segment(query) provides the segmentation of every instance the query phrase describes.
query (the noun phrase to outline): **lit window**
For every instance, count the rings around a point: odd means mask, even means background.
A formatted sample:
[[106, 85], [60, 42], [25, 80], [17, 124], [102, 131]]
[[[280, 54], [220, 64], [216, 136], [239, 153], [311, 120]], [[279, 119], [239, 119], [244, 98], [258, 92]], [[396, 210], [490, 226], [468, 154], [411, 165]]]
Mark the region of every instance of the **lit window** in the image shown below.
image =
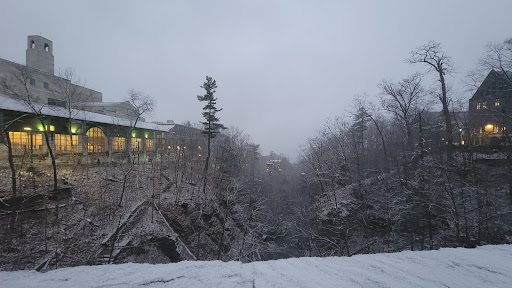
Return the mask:
[[47, 89], [49, 88], [49, 84], [46, 82], [44, 82], [44, 88]]
[[[49, 131], [53, 132], [54, 130], [55, 132], [55, 126], [54, 125], [50, 125], [49, 127]], [[46, 125], [46, 129], [48, 132], [48, 125]]]
[[30, 78], [29, 82], [30, 80], [30, 85], [34, 86], [36, 83], [35, 79], [31, 78]]
[[29, 140], [29, 134], [26, 132], [9, 132], [9, 136], [11, 143], [11, 145], [12, 149], [17, 150], [23, 150], [29, 148], [30, 145]]
[[12, 147], [12, 149], [17, 150], [21, 150], [22, 151], [26, 149], [30, 149], [31, 144], [33, 150], [37, 150], [41, 149], [42, 143], [42, 134], [38, 133], [32, 134], [32, 143], [30, 143], [30, 134], [27, 132], [9, 132], [9, 136]]
[[42, 140], [43, 136], [41, 133], [37, 133], [32, 135], [32, 145], [34, 150], [38, 150], [42, 149], [42, 144], [43, 144]]
[[488, 132], [493, 132], [494, 128], [494, 125], [490, 124], [489, 124], [485, 126], [485, 131]]
[[112, 147], [114, 151], [123, 151], [125, 148], [126, 139], [123, 137], [114, 137], [112, 143]]
[[97, 127], [93, 127], [88, 130], [86, 134], [88, 138], [88, 152], [96, 153], [97, 152], [104, 152], [105, 144], [105, 135], [101, 129]]
[[499, 107], [500, 105], [500, 99], [495, 99], [495, 107]]
[[482, 109], [486, 109], [487, 107], [487, 102], [485, 101], [483, 102], [482, 103]]
[[55, 134], [55, 147], [57, 151], [71, 151], [72, 145], [73, 147], [73, 152], [78, 152], [79, 150], [78, 139], [78, 135], [69, 135]]
[[140, 148], [141, 138], [131, 138], [131, 147], [132, 149], [136, 149]]
[[146, 140], [145, 145], [146, 143], [146, 148], [153, 148], [153, 140], [151, 139], [146, 139], [145, 142]]

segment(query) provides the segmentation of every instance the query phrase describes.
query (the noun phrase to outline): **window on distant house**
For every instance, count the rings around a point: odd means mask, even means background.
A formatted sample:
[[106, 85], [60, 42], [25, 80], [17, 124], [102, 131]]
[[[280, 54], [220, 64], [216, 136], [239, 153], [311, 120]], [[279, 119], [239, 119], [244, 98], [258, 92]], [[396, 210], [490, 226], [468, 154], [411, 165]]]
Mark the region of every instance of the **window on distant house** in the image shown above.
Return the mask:
[[30, 85], [33, 85], [34, 86], [36, 82], [35, 79], [31, 78], [30, 79]]
[[500, 99], [495, 99], [495, 107], [499, 107], [500, 105]]
[[44, 50], [48, 52], [49, 50], [49, 46], [46, 42], [44, 45]]
[[31, 44], [31, 48], [35, 48], [35, 43], [32, 39]]
[[483, 102], [482, 103], [482, 109], [486, 109], [487, 107], [487, 102], [485, 101]]
[[46, 82], [44, 82], [44, 88], [47, 89], [49, 88], [49, 84]]

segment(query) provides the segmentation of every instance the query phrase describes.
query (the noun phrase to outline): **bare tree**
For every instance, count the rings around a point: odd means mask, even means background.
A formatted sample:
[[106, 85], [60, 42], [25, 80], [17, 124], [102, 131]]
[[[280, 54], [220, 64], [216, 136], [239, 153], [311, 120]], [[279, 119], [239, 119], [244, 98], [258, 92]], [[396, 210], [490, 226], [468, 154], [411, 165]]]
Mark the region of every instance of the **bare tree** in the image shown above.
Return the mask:
[[[383, 132], [381, 126], [377, 120], [377, 115], [376, 109], [373, 103], [368, 102], [364, 100], [365, 96], [356, 96], [354, 100], [354, 104], [357, 111], [361, 111], [363, 113], [362, 116], [370, 119], [374, 125], [377, 130], [382, 145], [384, 156], [385, 170], [388, 174], [389, 170], [388, 154], [387, 150], [386, 143]], [[410, 137], [410, 135], [407, 136]]]
[[448, 158], [451, 158], [451, 148], [453, 141], [452, 128], [452, 124], [449, 107], [450, 100], [447, 94], [447, 88], [445, 78], [446, 74], [452, 72], [453, 68], [451, 63], [451, 59], [443, 50], [439, 42], [431, 41], [426, 44], [422, 45], [411, 51], [409, 59], [407, 61], [412, 64], [420, 63], [428, 66], [429, 71], [437, 73], [441, 88], [440, 93], [435, 93], [442, 105], [442, 110], [445, 122], [446, 141], [448, 146], [447, 154]]
[[69, 127], [68, 127], [70, 135], [69, 134], [70, 140], [69, 138], [72, 153], [74, 153], [73, 132], [72, 123], [72, 119], [76, 118], [76, 114], [78, 113], [81, 103], [87, 102], [91, 95], [83, 86], [83, 84], [79, 77], [76, 76], [74, 70], [70, 67], [63, 70], [59, 70], [58, 75], [59, 76], [56, 80], [56, 93], [60, 96], [60, 100], [64, 101], [65, 103]]
[[22, 102], [32, 114], [34, 114], [42, 126], [47, 148], [51, 159], [53, 170], [53, 190], [56, 191], [58, 187], [57, 176], [57, 171], [54, 153], [51, 144], [46, 122], [45, 116], [41, 110], [46, 106], [39, 102], [39, 96], [33, 92], [33, 90], [29, 88], [30, 81], [33, 77], [34, 71], [32, 68], [21, 65], [15, 65], [14, 69], [10, 75], [10, 79], [2, 79], [1, 85], [4, 92], [10, 96]]
[[381, 100], [381, 104], [385, 110], [391, 113], [403, 123], [405, 127], [407, 138], [407, 146], [409, 150], [412, 146], [412, 120], [416, 110], [422, 99], [425, 94], [425, 91], [421, 84], [422, 79], [420, 73], [415, 73], [403, 79], [397, 83], [389, 80], [382, 80], [378, 86], [381, 90], [383, 97]]
[[505, 77], [508, 81], [512, 82], [512, 38], [509, 38], [502, 42], [492, 42], [487, 44], [486, 49], [485, 56], [480, 59], [480, 65], [488, 70], [495, 70], [501, 72], [503, 77]]
[[130, 89], [128, 92], [128, 96], [127, 100], [131, 105], [128, 112], [131, 117], [129, 118], [130, 122], [130, 126], [127, 132], [126, 143], [126, 151], [130, 151], [128, 149], [130, 142], [129, 142], [133, 131], [138, 123], [142, 117], [152, 112], [156, 104], [156, 102], [154, 98], [138, 90]]

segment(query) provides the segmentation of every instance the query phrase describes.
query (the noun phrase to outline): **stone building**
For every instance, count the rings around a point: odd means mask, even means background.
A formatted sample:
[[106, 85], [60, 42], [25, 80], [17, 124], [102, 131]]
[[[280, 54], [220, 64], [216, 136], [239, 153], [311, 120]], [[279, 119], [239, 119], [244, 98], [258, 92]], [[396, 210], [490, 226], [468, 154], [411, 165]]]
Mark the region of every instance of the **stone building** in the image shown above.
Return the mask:
[[471, 143], [474, 145], [498, 145], [503, 144], [505, 140], [512, 123], [512, 74], [492, 70], [483, 81], [477, 90], [469, 101], [469, 125], [471, 136]]
[[28, 83], [27, 87], [31, 94], [38, 96], [37, 102], [42, 104], [63, 106], [63, 96], [58, 87], [64, 85], [68, 85], [71, 89], [80, 90], [82, 97], [76, 100], [79, 102], [101, 102], [103, 97], [102, 93], [85, 87], [78, 86], [65, 79], [54, 74], [53, 42], [41, 36], [33, 35], [27, 37], [26, 65], [16, 63], [0, 58], [0, 81], [12, 81], [16, 73], [22, 70], [30, 74], [28, 78]]
[[[44, 162], [48, 160], [48, 154], [44, 132], [48, 132], [50, 144], [56, 155], [57, 162], [65, 162], [71, 159], [79, 159], [80, 163], [108, 162], [126, 159], [127, 152], [136, 154], [139, 161], [149, 161], [158, 157], [160, 151], [167, 147], [165, 134], [171, 127], [140, 121], [134, 126], [130, 118], [129, 112], [133, 106], [128, 102], [102, 102], [103, 93], [84, 87], [78, 86], [61, 77], [54, 75], [53, 42], [43, 37], [35, 35], [27, 37], [26, 65], [19, 64], [0, 58], [0, 130], [6, 130], [10, 139], [15, 157], [28, 158], [32, 162], [40, 160]], [[80, 91], [80, 95], [71, 103], [67, 101], [60, 89], [63, 85]], [[7, 154], [6, 145], [0, 145], [0, 154]], [[12, 92], [20, 91], [24, 98]], [[0, 142], [4, 142], [7, 137], [1, 137]], [[81, 157], [66, 157], [70, 155], [77, 155]]]

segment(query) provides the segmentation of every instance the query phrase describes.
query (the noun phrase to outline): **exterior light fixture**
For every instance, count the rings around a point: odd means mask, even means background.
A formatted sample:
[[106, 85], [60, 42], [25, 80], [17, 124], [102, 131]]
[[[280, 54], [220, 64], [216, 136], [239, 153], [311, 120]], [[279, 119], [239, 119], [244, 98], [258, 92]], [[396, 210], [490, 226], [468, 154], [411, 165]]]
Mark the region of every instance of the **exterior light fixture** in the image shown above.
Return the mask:
[[24, 127], [23, 129], [27, 131], [31, 131], [32, 129], [29, 127]]
[[132, 137], [135, 138], [136, 136], [136, 132], [132, 132]]

